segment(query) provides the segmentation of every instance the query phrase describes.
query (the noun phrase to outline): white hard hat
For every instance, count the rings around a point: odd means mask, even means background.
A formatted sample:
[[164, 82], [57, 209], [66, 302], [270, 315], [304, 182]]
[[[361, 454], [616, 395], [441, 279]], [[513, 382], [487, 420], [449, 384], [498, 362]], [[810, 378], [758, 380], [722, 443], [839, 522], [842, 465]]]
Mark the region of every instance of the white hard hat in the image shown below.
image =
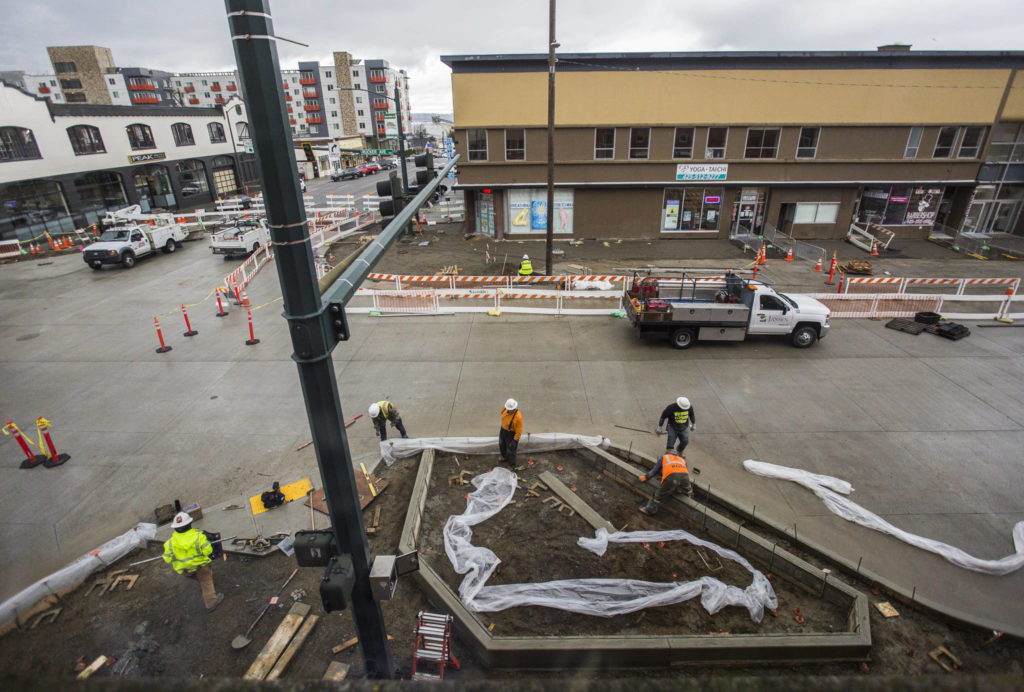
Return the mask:
[[528, 260], [529, 258], [527, 254], [524, 254], [523, 257], [524, 260]]
[[677, 405], [682, 409], [688, 409], [690, 406], [690, 402], [688, 398], [684, 397], [679, 397], [676, 401]]
[[370, 417], [375, 418], [379, 416], [381, 410], [379, 404], [373, 403], [369, 408], [368, 412]]
[[179, 512], [172, 521], [172, 528], [176, 529], [190, 525], [193, 521], [192, 516], [185, 512]]
[[509, 398], [505, 403], [504, 407], [508, 411], [513, 411], [518, 408], [518, 404], [516, 400]]

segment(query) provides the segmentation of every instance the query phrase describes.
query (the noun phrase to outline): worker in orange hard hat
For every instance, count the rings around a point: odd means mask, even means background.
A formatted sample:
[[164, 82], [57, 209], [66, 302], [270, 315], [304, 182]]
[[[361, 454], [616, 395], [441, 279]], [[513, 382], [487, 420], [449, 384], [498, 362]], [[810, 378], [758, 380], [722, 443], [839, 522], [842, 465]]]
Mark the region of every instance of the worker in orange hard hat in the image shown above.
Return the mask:
[[639, 477], [640, 481], [645, 483], [649, 478], [661, 473], [661, 483], [652, 498], [639, 510], [643, 513], [652, 516], [658, 512], [661, 501], [675, 493], [680, 489], [690, 498], [693, 494], [692, 485], [685, 459], [670, 447], [665, 452], [657, 464], [653, 467], [649, 473]]

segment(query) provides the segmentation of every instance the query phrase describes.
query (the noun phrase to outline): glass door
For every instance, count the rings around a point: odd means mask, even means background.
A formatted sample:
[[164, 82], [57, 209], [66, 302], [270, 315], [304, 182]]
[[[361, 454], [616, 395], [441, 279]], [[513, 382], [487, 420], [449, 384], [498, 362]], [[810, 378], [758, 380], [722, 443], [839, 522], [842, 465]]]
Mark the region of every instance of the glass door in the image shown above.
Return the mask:
[[766, 193], [764, 188], [741, 188], [739, 200], [734, 203], [734, 216], [733, 233], [737, 235], [761, 235], [764, 221], [764, 204]]

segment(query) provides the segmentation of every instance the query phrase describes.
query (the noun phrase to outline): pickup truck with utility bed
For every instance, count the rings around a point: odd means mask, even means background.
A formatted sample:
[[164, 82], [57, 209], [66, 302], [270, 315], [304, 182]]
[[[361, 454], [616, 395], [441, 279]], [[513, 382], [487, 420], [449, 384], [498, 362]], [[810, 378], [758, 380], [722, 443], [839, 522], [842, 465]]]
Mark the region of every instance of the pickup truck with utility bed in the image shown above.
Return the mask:
[[83, 249], [83, 261], [95, 270], [101, 270], [104, 264], [121, 264], [124, 269], [131, 269], [139, 258], [152, 254], [158, 249], [166, 254], [173, 253], [189, 234], [178, 224], [153, 226], [128, 223], [106, 229], [96, 241]]
[[210, 247], [214, 255], [223, 255], [225, 259], [247, 256], [270, 243], [270, 233], [263, 218], [258, 220], [245, 218], [237, 220], [230, 226], [211, 234], [210, 241]]

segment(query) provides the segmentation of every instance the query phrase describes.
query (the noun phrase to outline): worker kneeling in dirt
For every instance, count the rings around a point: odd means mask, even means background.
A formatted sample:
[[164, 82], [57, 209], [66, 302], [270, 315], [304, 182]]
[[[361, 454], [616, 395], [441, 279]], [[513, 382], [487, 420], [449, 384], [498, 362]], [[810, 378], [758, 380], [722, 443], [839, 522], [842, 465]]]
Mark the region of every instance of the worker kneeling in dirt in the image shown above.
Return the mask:
[[529, 255], [524, 254], [520, 265], [519, 272], [518, 272], [520, 276], [530, 276], [533, 274], [532, 263], [528, 256]]
[[661, 501], [681, 489], [687, 496], [692, 497], [693, 493], [692, 486], [687, 466], [684, 458], [675, 452], [674, 448], [668, 448], [659, 461], [648, 474], [639, 477], [640, 481], [645, 483], [649, 477], [655, 477], [660, 470], [662, 476], [660, 485], [651, 499], [639, 509], [642, 513], [652, 516], [658, 512]]
[[517, 401], [509, 397], [502, 409], [501, 414], [501, 428], [499, 432], [499, 445], [500, 461], [507, 463], [513, 470], [517, 470], [516, 459], [518, 443], [523, 431], [523, 416], [519, 411]]
[[169, 540], [164, 543], [163, 559], [180, 574], [196, 578], [201, 586], [204, 603], [208, 611], [212, 611], [223, 601], [224, 595], [216, 592], [214, 587], [211, 563], [213, 547], [204, 533], [192, 527], [192, 518], [187, 512], [179, 512], [172, 521], [173, 534]]
[[384, 400], [371, 405], [368, 411], [370, 417], [374, 425], [379, 438], [383, 441], [387, 440], [386, 422], [390, 422], [392, 426], [398, 430], [402, 438], [408, 437], [401, 418], [397, 410], [391, 402]]

